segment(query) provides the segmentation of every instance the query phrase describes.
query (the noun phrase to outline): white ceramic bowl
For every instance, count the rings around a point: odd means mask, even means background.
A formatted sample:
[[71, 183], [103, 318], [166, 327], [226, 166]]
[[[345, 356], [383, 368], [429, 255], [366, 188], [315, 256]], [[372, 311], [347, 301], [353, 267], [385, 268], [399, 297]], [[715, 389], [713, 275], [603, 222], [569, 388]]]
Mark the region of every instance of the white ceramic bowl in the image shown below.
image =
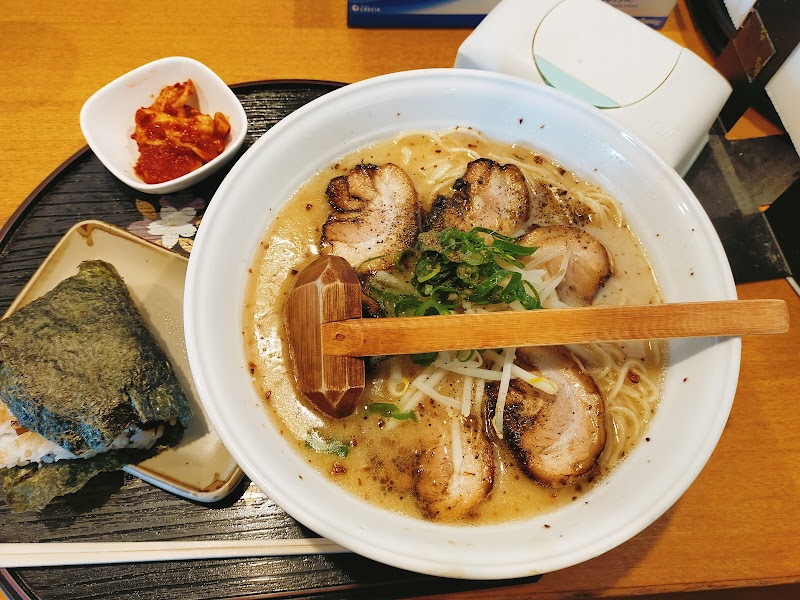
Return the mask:
[[616, 470], [577, 502], [541, 517], [499, 525], [459, 527], [417, 520], [375, 508], [339, 489], [307, 464], [275, 430], [251, 384], [241, 338], [243, 290], [255, 249], [281, 205], [313, 174], [345, 154], [403, 130], [436, 129], [467, 124], [496, 139], [524, 143], [542, 151], [585, 178], [602, 186], [621, 201], [631, 226], [644, 245], [667, 302], [733, 299], [737, 295], [728, 262], [712, 225], [688, 187], [663, 160], [600, 112], [549, 88], [510, 77], [486, 72], [447, 69], [398, 73], [356, 83], [326, 95], [291, 114], [260, 139], [232, 169], [210, 204], [191, 255], [185, 294], [185, 331], [190, 362], [200, 397], [220, 436], [246, 474], [284, 510], [314, 531], [369, 558], [409, 570], [449, 577], [491, 579], [527, 576], [567, 567], [601, 554], [634, 536], [665, 512], [691, 484], [709, 458], [727, 420], [737, 383], [740, 354], [739, 339], [684, 340], [671, 343], [671, 358], [660, 406], [643, 440]]
[[[183, 57], [167, 57], [147, 64], [125, 74], [100, 89], [85, 102], [80, 113], [81, 129], [91, 149], [108, 170], [125, 184], [144, 193], [157, 194], [171, 193], [189, 187], [215, 172], [233, 158], [243, 143], [247, 129], [247, 119], [244, 109], [235, 94], [211, 69], [194, 59]], [[145, 184], [135, 173], [133, 168], [139, 157], [137, 144], [131, 137], [135, 128], [135, 114], [138, 108], [151, 105], [163, 87], [183, 82], [191, 78], [196, 86], [198, 109], [205, 114], [223, 113], [229, 118], [231, 129], [227, 145], [221, 154], [198, 169], [178, 178], [159, 184]]]

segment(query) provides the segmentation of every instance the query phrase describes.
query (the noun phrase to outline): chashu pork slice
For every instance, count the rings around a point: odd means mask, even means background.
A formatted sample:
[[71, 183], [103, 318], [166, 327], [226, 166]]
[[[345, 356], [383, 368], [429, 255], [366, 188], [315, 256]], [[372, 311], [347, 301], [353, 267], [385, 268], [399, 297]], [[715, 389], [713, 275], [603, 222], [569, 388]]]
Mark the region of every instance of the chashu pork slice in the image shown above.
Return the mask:
[[466, 516], [491, 493], [494, 480], [494, 453], [481, 422], [478, 418], [472, 416], [465, 419], [453, 418], [449, 430], [445, 427], [430, 447], [420, 452], [418, 456], [418, 466], [414, 474], [414, 492], [424, 515], [431, 519], [453, 520]]
[[[595, 464], [605, 445], [604, 402], [593, 380], [581, 372], [576, 362], [564, 349], [555, 347], [530, 347], [517, 349], [518, 358], [555, 383], [558, 389], [555, 394], [549, 395], [519, 380], [513, 380], [508, 390], [503, 416], [503, 428], [504, 438], [522, 469], [533, 479], [543, 484], [556, 487], [566, 485], [589, 472]], [[489, 384], [488, 389], [490, 399], [496, 400], [498, 384]]]
[[588, 224], [591, 220], [593, 213], [589, 206], [565, 188], [551, 182], [535, 181], [532, 185], [531, 221], [539, 225], [565, 225], [582, 226]]
[[599, 290], [612, 274], [611, 261], [608, 252], [601, 242], [587, 232], [576, 227], [557, 225], [532, 228], [519, 238], [518, 243], [539, 248], [533, 256], [533, 261], [542, 256], [548, 257], [543, 266], [551, 276], [560, 271], [564, 257], [569, 254], [564, 277], [555, 290], [561, 301], [571, 306], [586, 306], [592, 303]]
[[513, 164], [502, 165], [492, 160], [481, 158], [469, 163], [463, 176], [453, 184], [454, 193], [451, 197], [439, 196], [434, 202], [427, 219], [427, 228], [437, 230], [453, 227], [463, 231], [469, 231], [475, 227], [484, 227], [506, 235], [511, 235], [519, 231], [525, 224], [529, 216], [531, 199], [529, 187], [521, 170]]
[[399, 167], [391, 162], [381, 166], [369, 164], [358, 164], [348, 175], [332, 178], [325, 193], [334, 210], [323, 225], [321, 245], [330, 247], [331, 252], [344, 258], [361, 274], [390, 269], [403, 252], [414, 244], [419, 233], [420, 211], [417, 192], [409, 176]]

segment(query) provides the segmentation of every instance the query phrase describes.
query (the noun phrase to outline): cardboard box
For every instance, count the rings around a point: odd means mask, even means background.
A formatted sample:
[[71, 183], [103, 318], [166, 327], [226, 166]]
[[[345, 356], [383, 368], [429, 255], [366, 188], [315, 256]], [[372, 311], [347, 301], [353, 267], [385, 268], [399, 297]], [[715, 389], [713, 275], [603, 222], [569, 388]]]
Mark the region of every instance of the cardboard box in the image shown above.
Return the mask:
[[607, 3], [652, 27], [659, 30], [665, 23], [677, 0], [603, 0]]
[[[348, 25], [352, 27], [447, 27], [470, 28], [477, 26], [487, 13], [493, 9], [501, 0], [348, 0]], [[676, 0], [604, 0], [604, 1], [655, 28], [661, 28], [676, 3]]]
[[498, 4], [499, 0], [348, 0], [348, 26], [355, 27], [459, 27], [469, 28], [477, 26], [484, 16]]

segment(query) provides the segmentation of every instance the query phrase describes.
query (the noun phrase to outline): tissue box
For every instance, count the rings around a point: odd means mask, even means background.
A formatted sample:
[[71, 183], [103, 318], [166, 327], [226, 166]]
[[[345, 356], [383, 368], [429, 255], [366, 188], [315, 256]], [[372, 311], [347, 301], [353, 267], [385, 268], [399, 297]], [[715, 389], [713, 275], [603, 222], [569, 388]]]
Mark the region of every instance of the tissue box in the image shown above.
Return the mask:
[[[502, 0], [348, 0], [348, 26], [355, 27], [455, 27], [471, 28], [477, 26], [487, 13], [493, 9]], [[677, 0], [603, 0], [607, 3], [655, 28], [661, 28], [675, 5]]]
[[475, 29], [459, 47], [454, 66], [509, 74], [554, 87], [595, 107], [639, 136], [683, 176], [707, 143], [709, 130], [731, 92], [731, 85], [701, 58], [643, 24], [596, 0], [504, 0]]

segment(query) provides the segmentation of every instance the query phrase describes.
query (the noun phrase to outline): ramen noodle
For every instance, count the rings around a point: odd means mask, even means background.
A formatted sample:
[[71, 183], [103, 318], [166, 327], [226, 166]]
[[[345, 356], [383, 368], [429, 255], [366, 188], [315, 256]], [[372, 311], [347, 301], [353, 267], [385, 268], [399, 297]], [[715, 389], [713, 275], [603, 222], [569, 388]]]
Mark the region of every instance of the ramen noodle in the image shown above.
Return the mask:
[[[576, 374], [570, 380], [595, 389], [601, 398], [602, 453], [581, 475], [554, 481], [538, 480], [521, 467], [504, 420], [521, 406], [511, 401], [528, 389], [545, 398], [574, 384], [549, 378], [525, 363], [526, 356], [538, 356], [524, 349], [496, 349], [479, 352], [441, 353], [420, 365], [407, 355], [368, 361], [367, 387], [353, 414], [345, 419], [329, 419], [297, 396], [283, 330], [284, 305], [297, 273], [321, 253], [332, 250], [320, 243], [324, 224], [333, 211], [325, 195], [332, 178], [345, 177], [358, 165], [398, 165], [413, 182], [423, 216], [429, 216], [436, 199], [462, 186], [467, 165], [481, 159], [518, 167], [535, 198], [545, 195], [550, 199], [549, 213], [533, 208], [513, 238], [538, 225], [564, 226], [590, 234], [608, 251], [613, 273], [594, 296], [593, 304], [644, 304], [661, 302], [659, 290], [640, 244], [627, 225], [619, 202], [543, 155], [524, 146], [496, 142], [466, 127], [442, 132], [408, 132], [350, 154], [316, 174], [288, 202], [271, 223], [252, 264], [243, 316], [244, 342], [254, 383], [279, 431], [321, 473], [356, 496], [390, 510], [417, 517], [470, 524], [502, 522], [544, 513], [570, 502], [578, 502], [598, 478], [603, 479], [641, 441], [658, 404], [666, 359], [666, 344], [655, 341], [572, 345], [550, 354], [556, 366], [570, 362]], [[552, 255], [543, 246], [528, 257], [519, 271], [534, 291], [543, 309], [565, 307], [558, 288], [571, 257]], [[362, 275], [365, 290], [390, 290], [394, 294], [410, 293], [412, 286], [397, 267]], [[480, 499], [464, 511], [444, 509], [436, 494], [473, 493], [462, 474], [478, 483]], [[505, 307], [465, 302], [459, 311], [525, 309], [517, 301]], [[450, 461], [437, 477], [438, 461]], [[547, 264], [556, 264], [555, 272], [548, 272]], [[474, 459], [484, 453], [488, 461]]]

